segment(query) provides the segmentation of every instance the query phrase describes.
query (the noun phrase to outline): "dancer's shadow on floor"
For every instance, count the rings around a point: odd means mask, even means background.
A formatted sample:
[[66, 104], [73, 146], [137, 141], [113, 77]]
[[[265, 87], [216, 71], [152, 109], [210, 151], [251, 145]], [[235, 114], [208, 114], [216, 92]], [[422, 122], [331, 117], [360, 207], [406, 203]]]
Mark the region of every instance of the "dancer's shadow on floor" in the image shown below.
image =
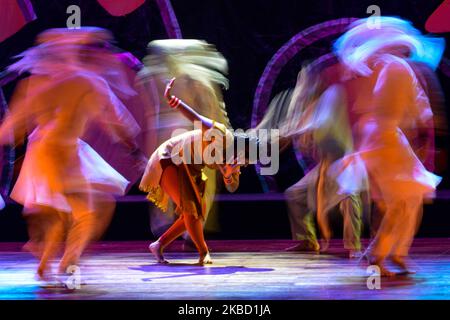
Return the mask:
[[234, 274], [238, 272], [256, 273], [257, 272], [270, 272], [275, 270], [271, 268], [250, 268], [243, 266], [218, 266], [210, 265], [202, 266], [197, 263], [193, 264], [185, 263], [171, 263], [167, 264], [157, 264], [143, 265], [136, 267], [130, 267], [127, 269], [149, 273], [173, 273], [169, 275], [141, 279], [144, 281], [150, 281], [156, 279], [164, 279], [208, 275], [225, 275]]

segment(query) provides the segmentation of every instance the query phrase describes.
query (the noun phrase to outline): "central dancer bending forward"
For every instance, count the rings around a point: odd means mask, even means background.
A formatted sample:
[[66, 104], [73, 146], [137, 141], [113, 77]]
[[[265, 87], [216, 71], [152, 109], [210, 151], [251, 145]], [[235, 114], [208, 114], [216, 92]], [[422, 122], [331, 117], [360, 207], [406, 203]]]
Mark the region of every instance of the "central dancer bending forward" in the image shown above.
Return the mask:
[[[205, 216], [205, 203], [204, 198], [206, 186], [208, 182], [203, 170], [206, 166], [220, 171], [223, 176], [223, 180], [228, 191], [233, 193], [239, 186], [240, 165], [248, 163], [249, 157], [248, 153], [250, 143], [257, 143], [256, 138], [253, 139], [244, 134], [233, 133], [222, 124], [200, 115], [189, 106], [174, 96], [170, 92], [174, 79], [167, 86], [165, 95], [171, 108], [178, 108], [189, 120], [201, 122], [201, 129], [188, 131], [172, 138], [163, 143], [151, 156], [140, 184], [140, 189], [148, 194], [147, 198], [154, 203], [164, 211], [166, 210], [169, 198], [176, 204], [179, 217], [167, 231], [156, 241], [150, 244], [149, 248], [159, 263], [167, 263], [163, 256], [163, 249], [187, 230], [200, 255], [199, 264], [208, 264], [212, 263], [203, 232], [203, 220]], [[245, 146], [241, 152], [236, 152], [235, 146]]]

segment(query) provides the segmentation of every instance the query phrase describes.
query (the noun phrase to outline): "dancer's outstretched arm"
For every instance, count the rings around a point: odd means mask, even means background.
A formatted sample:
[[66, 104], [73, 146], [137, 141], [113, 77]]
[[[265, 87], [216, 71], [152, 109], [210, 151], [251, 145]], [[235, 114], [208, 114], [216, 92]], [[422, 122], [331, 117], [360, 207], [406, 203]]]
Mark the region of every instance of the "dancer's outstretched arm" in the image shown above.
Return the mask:
[[201, 121], [202, 123], [203, 129], [209, 129], [213, 127], [214, 121], [206, 117], [201, 115], [197, 112], [191, 107], [175, 96], [171, 95], [170, 91], [171, 91], [175, 78], [174, 78], [167, 84], [165, 92], [165, 96], [168, 101], [170, 107], [175, 108], [179, 108], [183, 115], [193, 122], [196, 121]]
[[[189, 120], [194, 121], [202, 121], [203, 130], [211, 129], [214, 125], [214, 121], [206, 117], [201, 115], [185, 103], [178, 98], [170, 94], [175, 78], [174, 78], [167, 84], [165, 92], [165, 96], [167, 99], [170, 107], [175, 108], [180, 108], [180, 110]], [[234, 192], [238, 188], [239, 184], [240, 165], [236, 164], [227, 164], [219, 165], [219, 169], [222, 173], [224, 182], [226, 187], [229, 192]]]

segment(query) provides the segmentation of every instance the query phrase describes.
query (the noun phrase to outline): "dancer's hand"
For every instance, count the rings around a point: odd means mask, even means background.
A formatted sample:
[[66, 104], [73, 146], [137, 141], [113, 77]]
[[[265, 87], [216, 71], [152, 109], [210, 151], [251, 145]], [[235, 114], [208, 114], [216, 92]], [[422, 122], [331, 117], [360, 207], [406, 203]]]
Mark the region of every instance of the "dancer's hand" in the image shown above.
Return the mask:
[[172, 78], [166, 86], [165, 90], [164, 95], [168, 101], [169, 100], [172, 98], [171, 91], [172, 88], [176, 78]]
[[235, 163], [231, 164], [219, 165], [219, 169], [221, 172], [225, 181], [231, 183], [233, 174], [238, 173], [240, 170], [240, 165], [239, 165], [236, 160]]
[[175, 78], [172, 78], [166, 86], [166, 88], [164, 94], [167, 100], [170, 107], [172, 108], [176, 108], [180, 105], [181, 101], [180, 99], [173, 95], [171, 95], [171, 91]]

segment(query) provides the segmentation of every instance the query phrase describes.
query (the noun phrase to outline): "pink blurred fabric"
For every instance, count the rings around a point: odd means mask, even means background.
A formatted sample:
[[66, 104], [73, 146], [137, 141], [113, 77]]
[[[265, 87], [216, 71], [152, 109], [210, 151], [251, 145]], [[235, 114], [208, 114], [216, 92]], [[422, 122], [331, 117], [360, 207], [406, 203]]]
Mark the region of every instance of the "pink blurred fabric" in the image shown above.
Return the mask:
[[114, 16], [123, 16], [130, 13], [134, 11], [139, 7], [146, 1], [144, 0], [97, 0], [100, 5], [109, 13]]
[[0, 42], [1, 42], [13, 35], [25, 26], [29, 22], [37, 18], [36, 17], [32, 5], [29, 0], [2, 0], [0, 6]]
[[428, 32], [437, 33], [441, 33], [450, 32], [450, 0], [445, 0], [433, 13], [428, 19], [426, 23], [425, 27]]
[[[130, 183], [129, 188], [141, 177], [143, 172], [136, 167], [136, 160], [125, 147], [115, 142], [111, 136], [100, 127], [94, 124], [90, 126], [83, 137], [84, 140], [98, 152], [103, 159], [123, 175]], [[147, 146], [155, 144], [154, 140], [154, 136], [150, 134], [151, 128], [155, 128], [155, 124], [149, 123], [148, 108], [145, 104], [140, 95], [136, 94], [132, 96], [121, 96], [117, 90], [112, 89], [115, 94], [119, 97], [120, 103], [116, 103], [116, 107], [121, 108], [117, 112], [123, 122], [134, 128], [135, 138], [139, 147], [149, 156], [148, 152], [146, 152]], [[137, 73], [141, 66], [139, 60], [130, 53], [121, 53], [116, 56], [120, 62], [122, 71], [126, 77], [125, 81], [131, 88], [136, 89], [135, 84]]]

